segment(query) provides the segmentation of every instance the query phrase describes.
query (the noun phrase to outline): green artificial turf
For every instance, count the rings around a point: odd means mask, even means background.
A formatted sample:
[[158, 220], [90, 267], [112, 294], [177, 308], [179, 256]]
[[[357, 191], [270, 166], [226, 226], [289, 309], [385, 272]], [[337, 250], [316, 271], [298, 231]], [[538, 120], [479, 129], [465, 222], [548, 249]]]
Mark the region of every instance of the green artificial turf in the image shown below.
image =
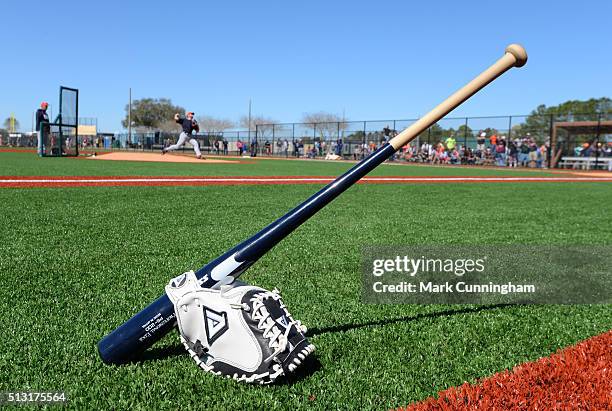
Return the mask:
[[[163, 339], [140, 360], [124, 366], [105, 366], [97, 356], [96, 341], [161, 294], [169, 278], [202, 265], [280, 216], [314, 192], [319, 186], [98, 187], [54, 189], [0, 189], [0, 297], [2, 338], [0, 342], [0, 390], [65, 390], [74, 409], [355, 409], [387, 409], [423, 399], [443, 389], [479, 378], [552, 353], [560, 348], [612, 329], [612, 313], [609, 305], [555, 306], [464, 306], [365, 305], [360, 301], [360, 251], [363, 245], [446, 244], [612, 244], [609, 183], [581, 183], [485, 184], [446, 185], [361, 185], [353, 187], [268, 253], [242, 277], [248, 281], [267, 288], [278, 287], [295, 318], [305, 322], [318, 352], [301, 374], [286, 383], [270, 387], [248, 386], [209, 375], [197, 368], [182, 350], [176, 332]], [[48, 159], [21, 160], [23, 174], [62, 174], [62, 161], [71, 174], [203, 174], [206, 168], [163, 167], [69, 159]], [[248, 174], [332, 174], [347, 165], [308, 162], [317, 172], [285, 162], [260, 162], [250, 168]], [[0, 174], [18, 174], [19, 156], [0, 154]], [[457, 174], [454, 169], [387, 166], [393, 173], [437, 170]], [[57, 161], [58, 168], [45, 169], [46, 160]]]
[[[336, 176], [347, 170], [353, 164], [346, 162], [335, 162], [316, 160], [289, 160], [250, 158], [245, 159], [231, 158], [232, 163], [208, 163], [204, 160], [198, 163], [171, 163], [149, 162], [107, 161], [94, 160], [86, 157], [72, 158], [38, 158], [34, 152], [0, 152], [0, 176], [48, 176], [72, 176], [76, 175], [95, 176], [121, 176], [125, 175], [144, 176], [184, 176], [188, 175], [207, 176], [228, 176], [293, 175]], [[502, 169], [464, 168], [441, 166], [405, 166], [405, 162], [384, 163], [369, 175], [411, 176], [464, 175], [468, 176], [515, 175], [537, 176], [550, 175], [544, 171]]]

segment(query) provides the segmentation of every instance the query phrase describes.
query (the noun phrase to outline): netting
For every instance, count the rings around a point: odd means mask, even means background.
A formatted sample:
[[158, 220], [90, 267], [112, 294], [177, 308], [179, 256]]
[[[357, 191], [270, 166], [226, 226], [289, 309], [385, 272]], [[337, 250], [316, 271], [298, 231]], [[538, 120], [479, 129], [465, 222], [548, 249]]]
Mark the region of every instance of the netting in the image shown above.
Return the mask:
[[64, 156], [77, 155], [78, 151], [76, 133], [76, 127], [68, 126], [70, 127], [63, 126], [56, 124], [50, 124], [51, 125], [42, 128], [42, 148], [44, 156]]
[[62, 155], [73, 156], [78, 154], [77, 126], [60, 126], [61, 130], [61, 134], [62, 142], [61, 140], [62, 148]]
[[61, 139], [60, 126], [52, 124], [48, 126], [44, 126], [41, 128], [42, 136], [42, 145], [43, 155], [48, 156], [61, 156], [61, 148], [60, 143]]
[[60, 122], [65, 125], [77, 126], [78, 120], [78, 90], [62, 87], [61, 86], [60, 93], [60, 100], [61, 104], [60, 109], [60, 116], [61, 114]]

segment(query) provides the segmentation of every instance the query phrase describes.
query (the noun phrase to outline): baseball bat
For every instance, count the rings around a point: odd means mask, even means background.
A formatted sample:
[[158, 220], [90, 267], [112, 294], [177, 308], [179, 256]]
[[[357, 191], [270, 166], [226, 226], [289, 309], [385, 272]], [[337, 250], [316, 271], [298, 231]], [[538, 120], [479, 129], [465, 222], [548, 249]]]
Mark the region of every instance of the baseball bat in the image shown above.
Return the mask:
[[[523, 66], [527, 60], [526, 50], [520, 45], [512, 44], [506, 48], [504, 56], [421, 118], [400, 133], [384, 145], [302, 203], [251, 237], [237, 245], [199, 269], [196, 274], [202, 287], [214, 288], [230, 283], [285, 237], [356, 182], [390, 157], [400, 148], [415, 138], [481, 89], [511, 68]], [[170, 331], [176, 323], [173, 305], [165, 293], [152, 303], [102, 339], [98, 344], [98, 352], [105, 363], [123, 363], [152, 345]]]

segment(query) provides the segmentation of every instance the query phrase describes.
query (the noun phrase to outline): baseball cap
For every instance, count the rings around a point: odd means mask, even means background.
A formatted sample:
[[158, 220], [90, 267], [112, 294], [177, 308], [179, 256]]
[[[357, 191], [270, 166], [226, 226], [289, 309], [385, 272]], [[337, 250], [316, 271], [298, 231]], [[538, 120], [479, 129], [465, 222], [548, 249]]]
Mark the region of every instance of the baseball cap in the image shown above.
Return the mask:
[[486, 137], [486, 133], [484, 132], [483, 131], [480, 135], [480, 137]]
[[187, 115], [195, 115], [195, 113], [193, 112], [187, 112]]
[[41, 102], [40, 106], [42, 107], [40, 108], [44, 107], [48, 107], [48, 103], [46, 101], [42, 101], [44, 102]]

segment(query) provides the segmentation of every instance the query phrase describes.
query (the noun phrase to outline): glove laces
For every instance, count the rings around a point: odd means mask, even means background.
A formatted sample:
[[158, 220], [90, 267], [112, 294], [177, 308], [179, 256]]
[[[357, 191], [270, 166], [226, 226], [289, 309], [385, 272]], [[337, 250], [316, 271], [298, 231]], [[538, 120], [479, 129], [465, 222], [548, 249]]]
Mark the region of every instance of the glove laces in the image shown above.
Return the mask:
[[286, 350], [289, 342], [288, 339], [291, 328], [295, 323], [291, 318], [287, 318], [288, 322], [284, 332], [281, 332], [263, 302], [264, 293], [259, 293], [250, 300], [253, 304], [253, 311], [251, 316], [254, 321], [258, 321], [257, 327], [264, 332], [262, 332], [263, 337], [269, 339], [268, 346], [274, 348], [274, 352], [263, 361], [268, 362], [276, 358], [278, 355]]

